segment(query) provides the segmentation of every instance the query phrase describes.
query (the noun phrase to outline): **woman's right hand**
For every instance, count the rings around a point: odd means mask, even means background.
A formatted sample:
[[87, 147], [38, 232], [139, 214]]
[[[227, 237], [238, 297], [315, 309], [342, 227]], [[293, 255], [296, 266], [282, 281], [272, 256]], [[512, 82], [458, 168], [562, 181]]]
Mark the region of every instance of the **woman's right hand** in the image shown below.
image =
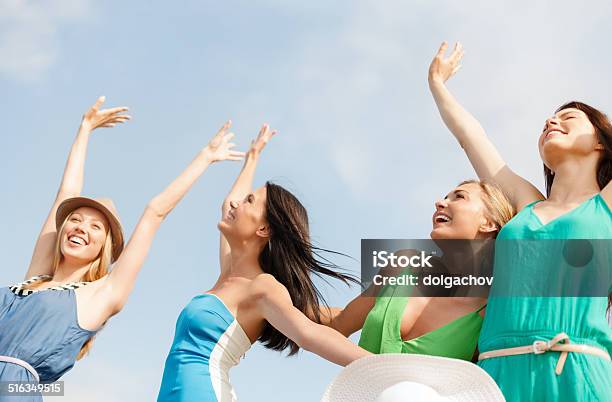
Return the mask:
[[277, 132], [276, 130], [271, 130], [268, 124], [264, 124], [261, 128], [256, 139], [252, 141], [250, 146], [249, 153], [256, 156], [260, 154], [263, 149], [269, 141]]
[[432, 61], [429, 69], [428, 80], [430, 84], [437, 84], [435, 83], [443, 84], [460, 69], [461, 65], [459, 64], [464, 53], [463, 48], [460, 42], [457, 42], [451, 55], [445, 59], [444, 55], [448, 47], [447, 42], [443, 42], [440, 47], [437, 54]]
[[124, 114], [128, 109], [127, 107], [118, 107], [100, 110], [100, 108], [105, 101], [105, 96], [100, 96], [92, 107], [84, 113], [81, 123], [81, 129], [87, 132], [90, 132], [100, 127], [110, 128], [115, 126], [116, 124], [123, 123], [131, 119], [131, 116]]
[[228, 142], [230, 139], [234, 137], [234, 133], [228, 132], [228, 131], [231, 126], [231, 119], [224, 124], [213, 138], [209, 142], [203, 151], [207, 154], [211, 162], [215, 162], [225, 160], [239, 161], [244, 159], [245, 153], [243, 152], [231, 150], [236, 144]]

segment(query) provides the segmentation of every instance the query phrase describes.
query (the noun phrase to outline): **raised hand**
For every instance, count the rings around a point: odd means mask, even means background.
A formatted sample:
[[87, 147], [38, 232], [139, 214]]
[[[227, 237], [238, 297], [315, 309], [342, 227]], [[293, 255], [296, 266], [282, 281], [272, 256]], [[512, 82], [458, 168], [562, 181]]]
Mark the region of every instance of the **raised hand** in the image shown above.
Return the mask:
[[277, 132], [276, 130], [271, 130], [268, 124], [264, 124], [261, 128], [259, 132], [257, 137], [251, 142], [251, 146], [248, 152], [256, 155], [259, 155], [268, 142]]
[[228, 132], [228, 131], [231, 126], [231, 120], [226, 122], [209, 142], [204, 150], [210, 158], [211, 162], [215, 162], [224, 160], [239, 161], [244, 159], [245, 153], [243, 152], [231, 150], [235, 145], [234, 143], [230, 143], [229, 140], [234, 137], [234, 133]]
[[124, 114], [128, 109], [127, 107], [118, 107], [100, 110], [100, 108], [105, 101], [105, 96], [100, 96], [95, 103], [83, 116], [80, 128], [90, 132], [100, 127], [114, 127], [116, 124], [123, 123], [131, 119], [131, 116]]
[[430, 83], [444, 83], [459, 70], [461, 66], [460, 63], [462, 57], [464, 53], [463, 48], [460, 42], [457, 42], [451, 55], [445, 59], [444, 55], [448, 47], [447, 42], [443, 42], [440, 47], [436, 55], [430, 65], [428, 79]]

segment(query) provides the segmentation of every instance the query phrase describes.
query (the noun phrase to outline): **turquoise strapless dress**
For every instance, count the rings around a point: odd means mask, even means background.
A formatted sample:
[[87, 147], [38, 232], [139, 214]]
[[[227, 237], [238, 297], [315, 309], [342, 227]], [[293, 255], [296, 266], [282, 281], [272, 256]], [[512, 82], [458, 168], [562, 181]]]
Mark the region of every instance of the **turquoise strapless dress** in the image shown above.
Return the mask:
[[[537, 340], [549, 340], [559, 333], [564, 332], [569, 336], [571, 343], [587, 344], [608, 351], [612, 356], [612, 332], [606, 319], [607, 297], [495, 297], [497, 281], [494, 281], [479, 341], [479, 352], [533, 344]], [[480, 361], [479, 365], [495, 379], [508, 401], [612, 401], [612, 363], [600, 357], [581, 353], [569, 353], [561, 375], [554, 373], [560, 352], [548, 352], [543, 354], [529, 354], [491, 358]], [[496, 277], [510, 278], [508, 284], [517, 288], [534, 283], [562, 283], [558, 267], [567, 263], [561, 253], [557, 253], [557, 260], [550, 260], [551, 255], [544, 256], [535, 252], [532, 248], [510, 252], [504, 249], [512, 244], [503, 240], [528, 239], [612, 239], [612, 212], [601, 195], [597, 194], [574, 209], [546, 224], [542, 224], [533, 210], [534, 202], [521, 211], [500, 231], [496, 245], [494, 273]], [[609, 277], [606, 289], [610, 286]]]
[[166, 361], [161, 385], [157, 402], [231, 402], [237, 399], [229, 378], [229, 370], [238, 363], [240, 359], [251, 346], [250, 340], [238, 322], [221, 299], [212, 294], [200, 294], [192, 299], [181, 313], [177, 321], [174, 340]]

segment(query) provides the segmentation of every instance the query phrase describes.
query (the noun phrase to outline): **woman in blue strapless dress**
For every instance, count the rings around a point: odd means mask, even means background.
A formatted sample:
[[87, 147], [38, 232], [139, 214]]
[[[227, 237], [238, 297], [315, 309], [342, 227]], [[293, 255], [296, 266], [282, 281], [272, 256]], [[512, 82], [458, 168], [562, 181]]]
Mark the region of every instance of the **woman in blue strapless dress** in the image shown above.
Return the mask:
[[225, 402], [234, 401], [236, 397], [229, 379], [229, 369], [234, 366], [255, 341], [261, 341], [265, 347], [279, 351], [287, 350], [294, 355], [300, 347], [341, 365], [345, 365], [370, 353], [358, 347], [338, 332], [320, 324], [319, 305], [321, 295], [312, 281], [311, 275], [331, 277], [346, 282], [353, 278], [335, 271], [336, 266], [322, 261], [318, 254], [321, 250], [313, 246], [310, 240], [307, 212], [300, 202], [287, 190], [269, 182], [255, 191], [251, 190], [254, 173], [261, 151], [275, 132], [265, 124], [247, 154], [242, 171], [222, 206], [222, 219], [218, 226], [220, 233], [220, 275], [214, 286], [205, 293], [195, 296], [182, 311], [177, 321], [175, 336], [166, 361], [158, 398], [158, 402], [216, 401]]
[[77, 137], [70, 153], [58, 195], [37, 242], [25, 282], [0, 290], [0, 401], [41, 401], [40, 392], [21, 396], [8, 395], [9, 384], [47, 382], [54, 382], [73, 366], [76, 360], [85, 355], [98, 329], [112, 316], [118, 313], [125, 304], [157, 230], [165, 216], [172, 210], [199, 176], [211, 163], [222, 160], [242, 160], [243, 153], [232, 151], [229, 134], [218, 133], [176, 180], [149, 203], [124, 251], [123, 233], [112, 202], [107, 199], [96, 200], [79, 196], [82, 187], [84, 162], [89, 135], [96, 127], [110, 127], [128, 120], [129, 116], [124, 114], [127, 108], [99, 109], [105, 98], [100, 98], [84, 116]]
[[[602, 112], [581, 102], [570, 102], [558, 108], [553, 116], [547, 119], [538, 141], [539, 152], [544, 163], [546, 199], [533, 185], [510, 170], [486, 135], [479, 122], [458, 104], [443, 83], [458, 70], [463, 51], [459, 43], [449, 58], [443, 58], [447, 46], [444, 42], [431, 64], [429, 74], [430, 88], [444, 122], [461, 144], [480, 178], [494, 181], [505, 190], [519, 213], [501, 230], [496, 243], [494, 272], [495, 276], [479, 341], [480, 366], [494, 378], [509, 401], [597, 401], [612, 400], [612, 334], [606, 318], [606, 310], [610, 310], [610, 268], [609, 246], [602, 248], [603, 241], [612, 239], [612, 123]], [[578, 252], [569, 253], [558, 245], [579, 244], [565, 241], [592, 239], [589, 243], [598, 244], [598, 265], [591, 276], [578, 277], [579, 283], [573, 282], [577, 270], [568, 266], [581, 256]], [[597, 281], [604, 281], [598, 293], [568, 294], [568, 290], [585, 283], [591, 289]], [[554, 293], [554, 285], [562, 287]]]

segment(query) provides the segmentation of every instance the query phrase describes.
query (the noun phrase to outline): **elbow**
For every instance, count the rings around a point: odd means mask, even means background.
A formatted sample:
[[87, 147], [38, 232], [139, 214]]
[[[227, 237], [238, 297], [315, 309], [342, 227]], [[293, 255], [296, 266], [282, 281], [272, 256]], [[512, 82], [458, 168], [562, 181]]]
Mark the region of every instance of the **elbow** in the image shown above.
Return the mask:
[[314, 335], [314, 329], [308, 328], [303, 331], [294, 339], [293, 339], [296, 344], [302, 349], [306, 351], [314, 353], [315, 345], [315, 341], [316, 337]]
[[312, 347], [312, 342], [307, 339], [307, 337], [301, 336], [295, 339], [294, 338], [294, 342], [302, 349], [309, 352], [313, 352]]
[[158, 200], [155, 198], [147, 204], [144, 215], [156, 220], [162, 221], [167, 215], [167, 212], [163, 209]]

